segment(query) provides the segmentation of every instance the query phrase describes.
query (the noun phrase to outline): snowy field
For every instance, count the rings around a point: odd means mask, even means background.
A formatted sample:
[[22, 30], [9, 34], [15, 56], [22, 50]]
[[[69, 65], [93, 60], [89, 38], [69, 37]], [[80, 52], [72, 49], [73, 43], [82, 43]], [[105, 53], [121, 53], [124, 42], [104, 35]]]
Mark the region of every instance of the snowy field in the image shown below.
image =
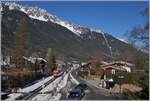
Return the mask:
[[[40, 81], [32, 85], [22, 89], [17, 90], [17, 92], [20, 92], [20, 93], [13, 93], [8, 95], [10, 97], [7, 99], [6, 100], [9, 100], [11, 101], [14, 100], [20, 96], [23, 95], [22, 93], [28, 93], [35, 90], [36, 89], [45, 84], [43, 84], [54, 78], [53, 76], [48, 77], [43, 79]], [[21, 93], [21, 92], [23, 92]]]
[[43, 85], [50, 80], [54, 78], [55, 77], [52, 76], [45, 78], [39, 82], [32, 85], [28, 87], [21, 89], [18, 90], [18, 92], [30, 92], [38, 88]]
[[[63, 89], [67, 84], [68, 79], [69, 75], [69, 73], [65, 74], [63, 74], [65, 75], [58, 78], [54, 80], [56, 81], [54, 81], [46, 87], [39, 92], [43, 93], [50, 92], [47, 94], [39, 94], [32, 99], [32, 100], [36, 101], [36, 100], [40, 101], [51, 100], [59, 100], [61, 97], [61, 93], [59, 93], [61, 89]], [[56, 94], [51, 94], [54, 93]]]
[[76, 80], [72, 75], [73, 74], [70, 74], [71, 80], [71, 81], [77, 85], [79, 84], [79, 81]]

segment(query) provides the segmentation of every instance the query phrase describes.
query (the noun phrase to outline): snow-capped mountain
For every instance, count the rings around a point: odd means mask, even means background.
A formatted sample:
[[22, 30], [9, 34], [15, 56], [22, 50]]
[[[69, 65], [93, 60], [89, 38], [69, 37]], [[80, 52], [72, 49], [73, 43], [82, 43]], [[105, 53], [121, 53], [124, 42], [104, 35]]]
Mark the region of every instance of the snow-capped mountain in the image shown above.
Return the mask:
[[37, 7], [25, 7], [18, 5], [14, 3], [5, 3], [3, 4], [2, 5], [1, 11], [2, 17], [2, 32], [1, 37], [2, 35], [2, 53], [5, 53], [7, 48], [7, 50], [11, 49], [15, 46], [15, 42], [14, 42], [16, 37], [15, 35], [17, 31], [18, 25], [21, 21], [22, 18], [26, 19], [26, 25], [22, 26], [23, 28], [26, 27], [26, 33], [28, 33], [28, 37], [30, 38], [27, 39], [28, 45], [28, 49], [30, 49], [31, 54], [40, 50], [46, 52], [48, 48], [54, 48], [57, 53], [65, 55], [67, 57], [84, 58], [90, 58], [100, 53], [102, 57], [117, 57], [122, 54], [123, 51], [126, 50], [125, 52], [126, 54], [133, 53], [137, 53], [137, 50], [130, 45], [119, 40], [112, 36], [108, 33], [102, 32], [101, 30], [97, 30], [86, 27], [79, 26], [68, 22], [62, 21], [57, 17], [51, 14], [45, 10]]
[[[15, 3], [11, 3], [8, 2], [4, 4], [6, 5], [10, 8], [8, 9], [11, 10], [16, 9], [21, 11], [25, 13], [31, 18], [36, 19], [47, 22], [50, 21], [54, 23], [56, 23], [64, 27], [65, 27], [76, 34], [77, 35], [79, 36], [84, 33], [85, 30], [86, 32], [87, 28], [79, 26], [80, 25], [75, 25], [66, 21], [64, 21], [60, 20], [57, 16], [51, 14], [45, 10], [37, 7], [27, 7], [19, 5]], [[96, 31], [94, 32], [102, 33], [102, 31], [100, 30], [89, 28], [87, 29], [90, 31]]]

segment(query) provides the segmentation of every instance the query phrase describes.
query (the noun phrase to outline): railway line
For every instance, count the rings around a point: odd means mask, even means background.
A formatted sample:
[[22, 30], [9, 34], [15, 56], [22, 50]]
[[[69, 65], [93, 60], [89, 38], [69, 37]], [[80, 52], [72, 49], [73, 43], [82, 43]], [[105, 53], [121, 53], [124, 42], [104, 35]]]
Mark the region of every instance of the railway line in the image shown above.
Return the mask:
[[[56, 78], [54, 78], [50, 80], [43, 85], [36, 89], [28, 93], [20, 92], [16, 92], [18, 93], [22, 93], [25, 94], [15, 99], [16, 100], [30, 100], [38, 94], [41, 94], [39, 92], [44, 88], [54, 81]], [[51, 92], [47, 92], [45, 93], [49, 93]]]

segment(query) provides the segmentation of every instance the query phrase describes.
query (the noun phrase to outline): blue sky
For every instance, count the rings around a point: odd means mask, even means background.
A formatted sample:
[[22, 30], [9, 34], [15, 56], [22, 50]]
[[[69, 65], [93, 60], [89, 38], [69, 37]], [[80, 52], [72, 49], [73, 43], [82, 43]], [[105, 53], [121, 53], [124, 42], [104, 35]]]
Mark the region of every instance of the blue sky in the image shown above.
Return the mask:
[[57, 16], [61, 19], [67, 21], [83, 26], [87, 26], [93, 28], [101, 29], [102, 31], [107, 32], [112, 35], [118, 38], [125, 39], [126, 37], [124, 34], [128, 31], [132, 29], [135, 25], [139, 25], [143, 26], [146, 21], [146, 18], [140, 15], [140, 13], [144, 8], [148, 7], [148, 2], [144, 1], [138, 1], [130, 2], [132, 1], [120, 2], [107, 2], [98, 1], [92, 2], [93, 1], [85, 2], [78, 1], [74, 2], [53, 2], [55, 1], [35, 2], [28, 1], [24, 2], [19, 2], [19, 4], [29, 6], [35, 6], [46, 9], [48, 12]]

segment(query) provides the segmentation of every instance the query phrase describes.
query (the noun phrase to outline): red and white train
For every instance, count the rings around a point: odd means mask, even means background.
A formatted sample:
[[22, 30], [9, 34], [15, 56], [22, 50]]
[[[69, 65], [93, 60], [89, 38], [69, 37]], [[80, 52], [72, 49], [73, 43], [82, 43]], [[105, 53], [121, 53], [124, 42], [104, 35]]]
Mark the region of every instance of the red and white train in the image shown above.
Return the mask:
[[54, 69], [53, 74], [54, 77], [58, 77], [64, 74], [63, 73], [63, 72], [59, 70], [55, 70]]

